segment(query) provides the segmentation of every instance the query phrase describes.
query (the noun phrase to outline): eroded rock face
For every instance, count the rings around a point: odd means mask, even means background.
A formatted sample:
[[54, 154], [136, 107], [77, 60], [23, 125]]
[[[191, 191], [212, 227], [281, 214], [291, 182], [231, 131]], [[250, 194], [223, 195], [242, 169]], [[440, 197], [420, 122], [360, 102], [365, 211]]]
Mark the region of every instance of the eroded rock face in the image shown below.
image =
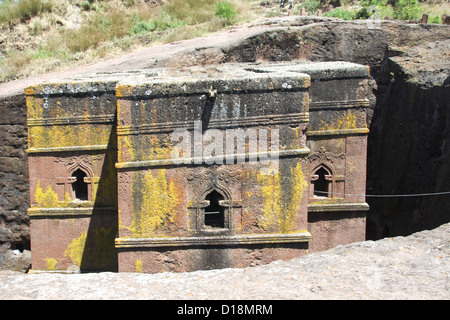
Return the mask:
[[[378, 97], [369, 137], [368, 184], [368, 193], [379, 194], [409, 194], [436, 193], [449, 191], [448, 186], [450, 175], [450, 147], [448, 142], [450, 138], [450, 81], [450, 66], [448, 50], [450, 43], [448, 39], [444, 40], [424, 42], [417, 46], [392, 48], [389, 52], [389, 56], [384, 60], [378, 76]], [[408, 234], [420, 230], [433, 228], [450, 220], [449, 194], [440, 195], [397, 198], [373, 198], [368, 200], [373, 212], [369, 235], [373, 237]]]
[[31, 262], [31, 253], [29, 250], [25, 250], [21, 251], [17, 249], [11, 250], [10, 244], [6, 243], [0, 246], [0, 270], [11, 270], [23, 273], [27, 272], [29, 270]]
[[26, 151], [27, 140], [26, 119], [26, 112], [24, 96], [15, 96], [0, 99], [0, 216], [0, 270], [13, 270], [23, 272], [29, 268], [31, 261], [29, 251], [25, 251], [29, 248], [30, 231], [29, 228], [29, 220], [27, 215], [28, 201], [28, 175]]
[[26, 161], [26, 148], [27, 140], [25, 100], [23, 96], [12, 96], [14, 97], [0, 99], [0, 178], [0, 245], [4, 243], [9, 243], [14, 250], [17, 247], [23, 249], [29, 239], [28, 217], [26, 215], [26, 211], [28, 207], [28, 173]]

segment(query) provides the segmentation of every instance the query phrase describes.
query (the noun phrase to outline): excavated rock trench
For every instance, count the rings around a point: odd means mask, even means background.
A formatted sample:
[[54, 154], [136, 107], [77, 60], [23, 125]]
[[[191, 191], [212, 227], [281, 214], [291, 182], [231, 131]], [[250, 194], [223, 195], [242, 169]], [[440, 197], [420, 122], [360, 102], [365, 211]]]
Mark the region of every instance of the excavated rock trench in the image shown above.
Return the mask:
[[[287, 17], [271, 19], [200, 38], [149, 48], [111, 60], [58, 73], [53, 73], [0, 85], [0, 97], [9, 103], [0, 103], [6, 117], [0, 124], [7, 127], [3, 141], [16, 141], [16, 157], [4, 157], [13, 169], [3, 174], [12, 180], [6, 184], [14, 191], [5, 191], [0, 201], [3, 208], [1, 234], [14, 248], [28, 248], [26, 165], [26, 134], [26, 113], [21, 111], [23, 88], [34, 83], [81, 74], [119, 72], [165, 66], [181, 68], [186, 65], [205, 65], [205, 72], [217, 63], [300, 60], [317, 61], [348, 61], [369, 65], [374, 79], [373, 88], [378, 100], [375, 109], [369, 111], [370, 131], [368, 157], [368, 194], [399, 194], [444, 192], [450, 177], [450, 100], [448, 96], [450, 82], [450, 26], [408, 24], [389, 21], [366, 21], [346, 22], [331, 18], [303, 17]], [[1, 298], [50, 299], [114, 299], [118, 298], [219, 299], [298, 299], [382, 298], [409, 299], [449, 298], [448, 266], [449, 228], [446, 224], [434, 233], [427, 231], [404, 238], [400, 237], [352, 244], [287, 262], [277, 262], [262, 267], [205, 271], [183, 274], [138, 275], [106, 273], [66, 275], [56, 274], [42, 274], [24, 275], [3, 271], [0, 278]], [[450, 221], [449, 195], [406, 198], [367, 198], [371, 208], [368, 215], [368, 239], [406, 235], [421, 230], [435, 228]], [[7, 250], [12, 259], [27, 261], [28, 251], [11, 253]], [[0, 263], [2, 269], [14, 269], [13, 264]], [[13, 199], [16, 204], [4, 203]], [[16, 199], [22, 193], [24, 200]], [[1, 152], [12, 148], [7, 145]]]

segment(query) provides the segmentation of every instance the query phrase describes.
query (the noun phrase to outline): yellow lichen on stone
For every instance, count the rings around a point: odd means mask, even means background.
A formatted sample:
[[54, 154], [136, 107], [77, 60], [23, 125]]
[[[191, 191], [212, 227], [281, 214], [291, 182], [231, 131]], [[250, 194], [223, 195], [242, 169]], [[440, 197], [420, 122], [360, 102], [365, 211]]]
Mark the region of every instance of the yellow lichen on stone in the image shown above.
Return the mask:
[[83, 232], [80, 237], [77, 238], [72, 240], [70, 244], [68, 246], [65, 252], [65, 257], [70, 257], [71, 260], [74, 265], [81, 266], [81, 260], [82, 260], [86, 242], [87, 236], [87, 232]]
[[137, 161], [158, 160], [171, 159], [172, 155], [172, 149], [171, 140], [166, 140], [153, 136], [133, 136], [131, 137], [123, 136], [120, 139], [119, 147], [120, 145], [120, 157], [119, 161]]
[[348, 160], [347, 167], [348, 173], [350, 173], [354, 172], [357, 168], [354, 164], [353, 162], [349, 161]]
[[350, 111], [345, 115], [341, 116], [331, 123], [328, 123], [322, 120], [321, 119], [320, 130], [333, 130], [352, 129], [356, 129], [357, 127], [356, 119], [357, 119], [355, 114]]
[[76, 126], [60, 125], [56, 125], [52, 126], [33, 126], [29, 127], [30, 144], [30, 148], [68, 147], [78, 146], [99, 145], [107, 145], [110, 136], [111, 130], [110, 126], [98, 125], [94, 126], [90, 125], [80, 125]]
[[144, 155], [144, 160], [163, 159], [170, 159], [172, 155], [172, 147], [155, 137], [153, 137], [150, 142], [147, 155]]
[[307, 88], [311, 86], [311, 78], [309, 77], [300, 77], [304, 79], [304, 87]]
[[282, 207], [281, 202], [281, 186], [280, 182], [279, 171], [277, 171], [276, 174], [270, 175], [265, 175], [261, 173], [263, 172], [258, 172], [257, 176], [257, 180], [261, 185], [262, 195], [263, 199], [262, 218], [260, 222], [263, 229], [268, 230], [278, 226], [278, 220], [280, 212]]
[[[101, 227], [99, 228], [95, 228], [89, 231], [89, 236], [87, 232], [83, 232], [78, 238], [74, 238], [68, 245], [65, 251], [64, 256], [66, 259], [68, 256], [73, 264], [82, 267], [82, 263], [87, 264], [92, 267], [108, 267], [114, 259], [115, 255], [114, 244], [114, 238], [116, 231], [115, 227], [107, 228]], [[87, 246], [88, 241], [90, 245]]]
[[47, 270], [54, 270], [56, 267], [57, 263], [58, 263], [56, 259], [52, 258], [47, 258], [45, 259]]
[[116, 89], [116, 97], [120, 98], [122, 97], [129, 96], [131, 93], [134, 87], [135, 86], [127, 85], [118, 85]]
[[144, 272], [143, 271], [143, 264], [141, 260], [140, 259], [136, 259], [135, 264], [135, 272], [140, 273]]
[[296, 167], [291, 169], [291, 187], [290, 198], [286, 208], [284, 209], [285, 215], [281, 221], [280, 230], [283, 233], [294, 231], [295, 225], [295, 221], [298, 215], [301, 202], [304, 193], [307, 187], [307, 182], [305, 181], [303, 171], [300, 163], [298, 163]]
[[71, 205], [72, 200], [68, 192], [65, 192], [64, 197], [64, 201], [58, 201], [58, 197], [57, 193], [56, 193], [49, 184], [45, 189], [45, 193], [41, 185], [40, 180], [38, 180], [36, 186], [36, 190], [34, 194], [34, 198], [38, 207], [49, 208], [63, 207], [67, 207]]
[[[289, 190], [282, 190], [281, 186], [280, 171], [272, 175], [265, 175], [258, 173], [257, 179], [261, 186], [263, 202], [262, 215], [262, 219], [260, 219], [260, 224], [264, 230], [269, 230], [284, 233], [295, 231], [295, 223], [300, 211], [300, 206], [303, 195], [307, 187], [306, 183], [300, 162], [296, 167], [291, 169], [291, 175], [288, 177], [290, 186]], [[283, 191], [288, 192], [287, 194], [283, 194]]]
[[54, 192], [50, 185], [46, 187], [45, 192], [43, 190], [40, 183], [40, 180], [38, 180], [36, 186], [36, 190], [34, 196], [38, 207], [44, 207], [46, 208], [57, 207], [59, 206], [58, 199], [56, 192]]
[[121, 136], [119, 142], [119, 156], [118, 160], [119, 162], [130, 161], [134, 161], [136, 160], [136, 156], [134, 152], [135, 148], [132, 140], [127, 136]]
[[68, 192], [65, 192], [64, 203], [65, 205], [69, 205], [72, 201], [72, 200]]
[[26, 97], [27, 115], [28, 119], [37, 118], [39, 118], [43, 116], [43, 108], [42, 110], [43, 99], [32, 96]]
[[167, 181], [165, 174], [166, 169], [160, 169], [154, 177], [151, 171], [147, 172], [143, 178], [143, 186], [139, 191], [142, 198], [141, 207], [134, 209], [137, 214], [134, 215], [132, 223], [129, 229], [132, 233], [133, 237], [142, 237], [154, 235], [155, 231], [160, 229], [169, 230], [175, 227], [177, 208], [181, 201], [181, 195], [179, 190], [173, 181]]
[[33, 95], [34, 93], [34, 87], [30, 86], [32, 87], [26, 87], [24, 90], [24, 94], [27, 95]]

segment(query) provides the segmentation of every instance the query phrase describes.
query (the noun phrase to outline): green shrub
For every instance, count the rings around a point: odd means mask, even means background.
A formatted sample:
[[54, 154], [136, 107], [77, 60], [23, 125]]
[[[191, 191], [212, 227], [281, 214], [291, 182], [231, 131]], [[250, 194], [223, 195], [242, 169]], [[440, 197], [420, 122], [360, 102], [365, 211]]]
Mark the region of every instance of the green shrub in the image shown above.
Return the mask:
[[227, 24], [231, 24], [233, 23], [237, 13], [233, 7], [230, 3], [221, 1], [216, 5], [217, 11], [216, 9], [215, 15], [226, 20]]
[[183, 26], [184, 24], [183, 22], [179, 22], [173, 21], [169, 15], [163, 11], [159, 15], [157, 18], [150, 21], [141, 21], [135, 14], [133, 17], [133, 24], [130, 29], [130, 33], [133, 35], [136, 34], [140, 34], [155, 31], [163, 31]]
[[346, 10], [339, 8], [337, 8], [333, 10], [325, 13], [323, 16], [330, 17], [334, 17], [339, 18], [345, 20], [352, 20], [356, 18], [356, 16], [355, 12]]
[[394, 5], [395, 11], [395, 17], [396, 19], [405, 20], [411, 20], [419, 18], [421, 13], [422, 9], [420, 5], [417, 0], [397, 0]]
[[305, 0], [302, 5], [303, 8], [309, 13], [316, 13], [320, 7], [321, 5], [320, 0]]
[[441, 15], [437, 15], [433, 16], [429, 16], [428, 21], [428, 23], [435, 24], [442, 24], [442, 19]]
[[88, 1], [83, 1], [82, 5], [81, 6], [83, 10], [88, 11], [92, 8], [92, 4]]
[[422, 10], [417, 0], [393, 0], [389, 1], [394, 4], [393, 8], [389, 3], [388, 5], [388, 0], [365, 0], [360, 2], [362, 8], [356, 14], [356, 19], [367, 19], [369, 18], [382, 19], [386, 16], [390, 16], [400, 20], [411, 20], [419, 18]]
[[45, 59], [53, 57], [56, 53], [52, 50], [51, 50], [46, 46], [40, 45], [37, 52], [34, 52], [32, 56], [33, 59]]
[[145, 21], [138, 21], [131, 27], [130, 32], [132, 34], [140, 34], [153, 31], [156, 29], [155, 24]]

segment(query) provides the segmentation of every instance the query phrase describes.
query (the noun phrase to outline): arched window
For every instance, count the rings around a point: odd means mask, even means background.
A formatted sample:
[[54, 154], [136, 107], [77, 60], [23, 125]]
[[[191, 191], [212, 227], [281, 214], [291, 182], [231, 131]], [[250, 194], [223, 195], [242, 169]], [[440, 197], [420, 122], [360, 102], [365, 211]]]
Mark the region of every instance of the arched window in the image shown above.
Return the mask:
[[73, 178], [77, 179], [72, 183], [72, 188], [73, 194], [76, 200], [83, 201], [88, 201], [88, 184], [84, 181], [87, 176], [85, 172], [80, 169], [78, 169], [72, 174], [72, 178]]
[[209, 227], [220, 228], [225, 228], [225, 212], [224, 208], [219, 203], [219, 201], [223, 200], [223, 196], [215, 190], [214, 190], [206, 196], [205, 200], [209, 201], [209, 205], [205, 208], [204, 213], [204, 225]]
[[312, 179], [311, 179], [314, 191], [313, 193], [314, 197], [326, 197], [331, 198], [332, 196], [332, 174], [325, 167], [321, 167], [312, 175]]

